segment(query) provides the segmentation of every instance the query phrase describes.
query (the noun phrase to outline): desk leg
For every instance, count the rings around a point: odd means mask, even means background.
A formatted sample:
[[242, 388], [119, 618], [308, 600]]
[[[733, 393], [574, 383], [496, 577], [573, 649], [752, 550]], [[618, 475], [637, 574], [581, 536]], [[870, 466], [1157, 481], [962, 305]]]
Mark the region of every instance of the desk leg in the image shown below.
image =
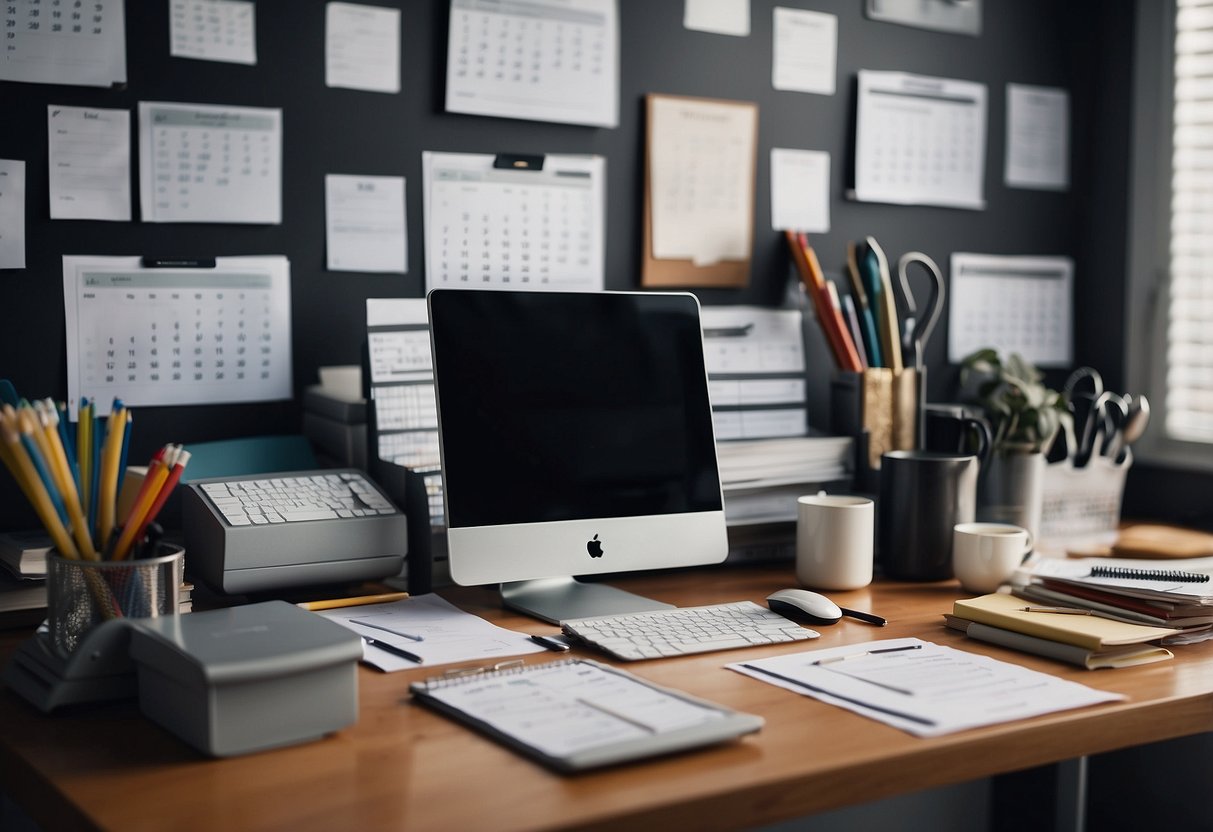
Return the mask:
[[1057, 793], [1055, 809], [1055, 828], [1059, 832], [1084, 832], [1086, 825], [1086, 807], [1088, 776], [1088, 758], [1084, 756], [1064, 761], [1057, 764]]

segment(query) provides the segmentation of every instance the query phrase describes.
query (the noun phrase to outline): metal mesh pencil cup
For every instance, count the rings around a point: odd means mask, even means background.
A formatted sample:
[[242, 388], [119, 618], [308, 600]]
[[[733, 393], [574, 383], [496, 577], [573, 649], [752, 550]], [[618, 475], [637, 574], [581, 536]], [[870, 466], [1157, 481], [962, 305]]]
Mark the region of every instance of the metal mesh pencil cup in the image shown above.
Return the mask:
[[118, 561], [88, 561], [63, 558], [52, 552], [47, 559], [48, 626], [51, 643], [57, 653], [64, 657], [69, 656], [92, 628], [105, 621], [121, 618], [146, 618], [178, 614], [179, 590], [183, 574], [183, 548], [162, 543], [159, 551], [168, 553], [154, 558]]

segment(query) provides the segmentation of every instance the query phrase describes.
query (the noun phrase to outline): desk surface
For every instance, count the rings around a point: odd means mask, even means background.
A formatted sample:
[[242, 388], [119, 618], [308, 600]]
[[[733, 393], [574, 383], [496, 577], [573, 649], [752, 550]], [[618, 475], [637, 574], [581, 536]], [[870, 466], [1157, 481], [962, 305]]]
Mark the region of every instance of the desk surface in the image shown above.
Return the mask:
[[[1133, 668], [1091, 672], [965, 639], [942, 625], [942, 615], [962, 593], [954, 582], [921, 585], [884, 583], [851, 593], [832, 593], [841, 606], [877, 611], [891, 622], [882, 630], [846, 618], [816, 641], [627, 664], [638, 675], [766, 718], [765, 729], [734, 744], [572, 777], [555, 775], [467, 728], [408, 701], [407, 684], [435, 669], [386, 674], [360, 668], [360, 718], [356, 725], [319, 742], [234, 759], [208, 760], [140, 716], [135, 703], [97, 705], [45, 718], [8, 691], [0, 692], [0, 786], [48, 828], [85, 825], [124, 830], [311, 829], [468, 829], [490, 824], [500, 830], [676, 825], [681, 828], [724, 829], [745, 827], [922, 789], [1213, 729], [1213, 643], [1178, 647], [1175, 660]], [[870, 640], [913, 635], [1025, 665], [1128, 696], [1129, 700], [932, 739], [918, 739], [874, 721], [723, 669], [726, 662]], [[679, 605], [762, 599], [774, 589], [795, 584], [790, 565], [684, 571], [616, 580], [616, 585]], [[517, 631], [551, 632], [552, 627], [505, 611], [487, 590], [457, 588], [441, 593], [468, 610]], [[24, 632], [0, 633], [0, 655], [5, 661]], [[528, 661], [551, 660], [553, 653], [528, 657]]]

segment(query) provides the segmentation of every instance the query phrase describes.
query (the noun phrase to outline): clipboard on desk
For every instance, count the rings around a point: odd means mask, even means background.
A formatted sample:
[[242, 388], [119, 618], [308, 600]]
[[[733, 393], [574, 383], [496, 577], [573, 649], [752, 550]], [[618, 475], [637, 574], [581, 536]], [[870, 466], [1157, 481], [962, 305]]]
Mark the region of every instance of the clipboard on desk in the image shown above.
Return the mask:
[[751, 262], [758, 112], [756, 103], [669, 95], [649, 94], [646, 99], [646, 157], [644, 191], [642, 285], [648, 287], [742, 287], [748, 284]]
[[761, 729], [763, 720], [648, 681], [620, 669], [588, 659], [572, 659], [531, 665], [509, 662], [490, 668], [435, 677], [409, 685], [416, 700], [464, 723], [560, 773], [570, 773], [697, 748], [734, 739]]

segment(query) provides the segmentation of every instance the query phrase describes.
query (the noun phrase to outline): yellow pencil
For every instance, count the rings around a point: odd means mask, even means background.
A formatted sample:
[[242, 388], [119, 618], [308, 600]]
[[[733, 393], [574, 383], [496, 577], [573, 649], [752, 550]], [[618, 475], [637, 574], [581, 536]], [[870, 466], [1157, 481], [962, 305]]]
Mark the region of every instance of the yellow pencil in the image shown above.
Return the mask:
[[76, 486], [58, 430], [59, 415], [55, 408], [40, 402], [43, 407], [35, 407], [41, 420], [49, 450], [46, 458], [51, 465], [72, 525], [72, 534], [84, 557], [89, 560], [97, 560], [98, 557], [93, 545]]
[[126, 421], [126, 408], [116, 406], [111, 412], [107, 421], [107, 432], [103, 448], [99, 484], [97, 521], [98, 527], [98, 546], [105, 550], [115, 525], [117, 482], [117, 476]]
[[298, 603], [297, 606], [312, 611], [326, 610], [354, 606], [386, 603], [406, 599], [410, 596], [408, 592], [394, 592], [375, 595], [361, 596], [346, 598], [330, 599]]
[[31, 501], [42, 522], [59, 552], [62, 556], [73, 559], [79, 559], [79, 552], [63, 525], [47, 491], [28, 456], [12, 423], [6, 419], [3, 425], [3, 439], [26, 484], [27, 494], [32, 495]]

